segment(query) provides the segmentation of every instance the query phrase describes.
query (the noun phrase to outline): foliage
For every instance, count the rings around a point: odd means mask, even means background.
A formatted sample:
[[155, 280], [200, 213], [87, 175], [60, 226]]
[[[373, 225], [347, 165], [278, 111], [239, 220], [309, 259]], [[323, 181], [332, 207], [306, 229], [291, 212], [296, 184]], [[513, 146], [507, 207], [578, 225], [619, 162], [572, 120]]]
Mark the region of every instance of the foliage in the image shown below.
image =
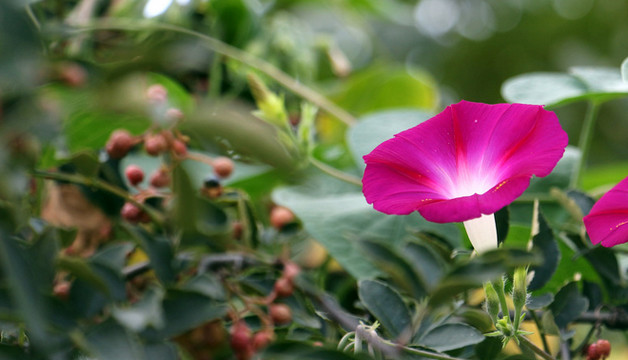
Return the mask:
[[[144, 1], [0, 1], [0, 333], [0, 359], [424, 359], [577, 358], [587, 343], [607, 345], [599, 336], [601, 329], [628, 329], [625, 247], [606, 248], [592, 245], [581, 223], [601, 191], [626, 176], [614, 167], [600, 174], [587, 167], [596, 119], [608, 102], [628, 98], [627, 60], [619, 67], [576, 67], [563, 72], [536, 72], [517, 75], [502, 84], [505, 101], [540, 104], [557, 111], [584, 101], [590, 108], [581, 121], [583, 128], [550, 176], [535, 180], [520, 198], [496, 214], [500, 248], [474, 255], [461, 225], [430, 223], [417, 214], [390, 216], [378, 212], [365, 202], [360, 180], [365, 166], [362, 157], [391, 136], [427, 120], [449, 101], [435, 76], [419, 66], [403, 66], [375, 46], [364, 27], [385, 24], [396, 30], [413, 5], [404, 1], [338, 1], [324, 6], [314, 1], [171, 1], [165, 12], [148, 18]], [[541, 340], [532, 342], [520, 321], [535, 324]], [[575, 325], [585, 323], [591, 330], [583, 339], [575, 334]], [[560, 354], [548, 344], [551, 335], [564, 346]], [[506, 344], [511, 339], [521, 347], [513, 352]]]

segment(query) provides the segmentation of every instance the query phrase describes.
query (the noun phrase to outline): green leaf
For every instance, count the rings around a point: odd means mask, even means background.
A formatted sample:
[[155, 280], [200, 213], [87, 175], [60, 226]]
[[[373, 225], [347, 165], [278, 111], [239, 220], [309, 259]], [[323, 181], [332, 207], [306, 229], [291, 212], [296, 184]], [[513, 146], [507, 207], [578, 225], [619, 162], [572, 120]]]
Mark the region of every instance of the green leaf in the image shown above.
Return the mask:
[[508, 102], [534, 104], [552, 106], [557, 106], [576, 101], [584, 100], [607, 101], [615, 98], [628, 96], [628, 83], [623, 82], [618, 69], [585, 67], [576, 67], [570, 69], [569, 73], [532, 73], [520, 75], [507, 80], [502, 87], [502, 95]]
[[165, 293], [163, 289], [156, 286], [150, 286], [144, 293], [141, 299], [135, 303], [127, 307], [115, 306], [112, 309], [112, 315], [119, 324], [134, 332], [140, 332], [150, 326], [156, 329], [162, 328], [164, 324], [164, 317], [162, 309], [162, 301]]
[[392, 338], [396, 338], [409, 328], [411, 324], [411, 315], [406, 305], [397, 291], [386, 284], [378, 281], [367, 280], [363, 280], [358, 283], [358, 294], [361, 301], [367, 309], [383, 326], [388, 331]]
[[528, 302], [525, 306], [530, 310], [538, 310], [543, 308], [546, 306], [550, 305], [554, 300], [554, 295], [551, 293], [544, 293], [546, 294], [530, 296]]
[[86, 337], [88, 349], [86, 349], [100, 360], [140, 360], [145, 358], [138, 338], [121, 326], [116, 323], [112, 318], [93, 327], [87, 332]]
[[155, 343], [153, 344], [146, 344], [144, 347], [145, 359], [154, 360], [177, 360], [181, 359], [179, 352], [177, 348], [174, 344], [170, 343]]
[[520, 266], [525, 266], [538, 263], [541, 257], [520, 249], [504, 248], [489, 251], [462, 263], [458, 265], [447, 274], [433, 291], [429, 300], [429, 306], [434, 307], [438, 307], [449, 302], [452, 298], [465, 291], [481, 287], [485, 282], [493, 280], [501, 276], [506, 272]]
[[139, 134], [145, 131], [150, 125], [150, 121], [142, 116], [96, 111], [85, 111], [75, 113], [68, 117], [64, 124], [64, 130], [68, 147], [71, 152], [76, 152], [84, 150], [92, 150], [104, 147], [108, 138], [113, 131], [117, 129], [125, 129], [134, 134]]
[[424, 335], [418, 341], [420, 345], [439, 351], [447, 351], [457, 349], [482, 342], [485, 338], [478, 330], [466, 324], [460, 323], [448, 323], [436, 327], [432, 329]]
[[167, 292], [163, 302], [164, 326], [158, 330], [151, 328], [147, 328], [143, 333], [146, 338], [154, 340], [160, 340], [170, 338], [185, 332], [209, 321], [217, 319], [226, 315], [228, 308], [226, 304], [214, 301], [200, 293], [183, 290], [169, 289]]
[[34, 348], [45, 353], [51, 348], [58, 339], [48, 331], [48, 322], [50, 314], [50, 305], [48, 301], [41, 293], [47, 289], [42, 289], [36, 273], [36, 267], [31, 263], [28, 254], [20, 244], [17, 239], [9, 236], [5, 229], [0, 228], [0, 263], [5, 277], [10, 287], [10, 291], [13, 302], [19, 313], [29, 330], [29, 336]]
[[479, 360], [493, 360], [497, 358], [503, 347], [501, 339], [497, 337], [490, 337], [479, 343], [475, 348], [475, 354]]
[[404, 257], [408, 259], [410, 264], [424, 281], [429, 290], [437, 285], [444, 275], [446, 270], [446, 265], [429, 246], [415, 242], [411, 242], [406, 244], [402, 251]]
[[386, 274], [391, 277], [392, 281], [409, 293], [416, 299], [420, 299], [428, 295], [428, 290], [426, 286], [426, 280], [422, 278], [420, 274], [417, 273], [408, 260], [398, 253], [391, 247], [380, 243], [369, 241], [362, 241], [359, 246], [366, 254], [369, 258], [373, 259], [374, 264]]
[[365, 260], [359, 250], [358, 244], [359, 240], [367, 239], [382, 242], [394, 247], [401, 244], [404, 237], [410, 233], [421, 231], [433, 232], [448, 239], [459, 239], [459, 229], [454, 224], [437, 224], [428, 222], [416, 213], [404, 216], [391, 216], [376, 211], [366, 202], [362, 193], [355, 190], [345, 190], [348, 185], [327, 176], [309, 177], [305, 185], [280, 188], [273, 192], [272, 197], [275, 203], [290, 208], [302, 222], [306, 231], [324, 246], [327, 250], [350, 274], [359, 279], [373, 278], [380, 273], [374, 265]]
[[554, 302], [551, 304], [549, 308], [552, 312], [556, 325], [561, 329], [566, 329], [567, 325], [573, 321], [588, 308], [588, 299], [581, 295], [578, 289], [578, 286], [576, 282], [571, 282], [564, 286], [555, 296]]
[[343, 88], [331, 98], [339, 105], [352, 113], [365, 114], [372, 111], [393, 108], [416, 108], [430, 110], [434, 109], [438, 104], [439, 98], [435, 82], [428, 73], [416, 68], [409, 68], [402, 66], [376, 65], [353, 75], [343, 84]]
[[552, 278], [558, 266], [560, 260], [561, 254], [559, 251], [558, 245], [553, 235], [552, 229], [548, 226], [547, 222], [541, 213], [538, 211], [538, 222], [539, 230], [538, 234], [534, 235], [532, 239], [532, 248], [542, 255], [543, 259], [541, 264], [530, 267], [529, 273], [533, 273], [532, 279], [529, 284], [528, 289], [530, 292], [541, 288]]
[[365, 164], [362, 157], [370, 152], [381, 143], [392, 138], [395, 134], [413, 127], [432, 117], [429, 113], [416, 110], [405, 109], [403, 110], [390, 110], [373, 113], [360, 118], [358, 122], [347, 131], [347, 142], [349, 146], [355, 162], [360, 169], [364, 170]]
[[185, 283], [184, 288], [185, 290], [194, 291], [204, 295], [212, 299], [217, 300], [226, 300], [226, 295], [224, 287], [216, 277], [209, 273], [203, 273], [192, 278], [187, 282]]
[[161, 234], [151, 234], [141, 227], [135, 226], [128, 226], [127, 229], [139, 242], [149, 258], [151, 267], [155, 272], [157, 276], [162, 282], [166, 284], [174, 282], [176, 278], [176, 265], [173, 246], [170, 240], [165, 236]]
[[105, 294], [110, 295], [109, 289], [105, 281], [99, 277], [89, 265], [87, 261], [81, 258], [76, 257], [60, 256], [57, 261], [57, 265], [58, 269], [66, 271], [76, 277], [83, 280]]

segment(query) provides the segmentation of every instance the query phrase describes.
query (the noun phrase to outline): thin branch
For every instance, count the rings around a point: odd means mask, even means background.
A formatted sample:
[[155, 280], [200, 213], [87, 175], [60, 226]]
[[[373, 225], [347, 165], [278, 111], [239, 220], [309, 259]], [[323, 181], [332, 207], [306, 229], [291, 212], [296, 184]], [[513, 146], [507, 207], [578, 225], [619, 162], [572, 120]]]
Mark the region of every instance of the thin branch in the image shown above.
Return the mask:
[[273, 65], [244, 51], [223, 42], [217, 39], [201, 33], [171, 24], [159, 23], [152, 21], [133, 20], [132, 22], [120, 20], [109, 20], [94, 23], [84, 26], [78, 26], [73, 28], [77, 33], [101, 30], [139, 31], [154, 30], [170, 31], [184, 34], [196, 37], [202, 40], [211, 49], [216, 52], [245, 64], [262, 72], [296, 94], [306, 99], [328, 113], [334, 116], [347, 125], [353, 125], [356, 121], [354, 117], [346, 111], [332, 102], [321, 94], [301, 83]]
[[33, 170], [31, 174], [35, 177], [51, 180], [66, 181], [74, 184], [78, 184], [106, 191], [122, 198], [126, 201], [132, 203], [147, 213], [154, 222], [163, 223], [163, 219], [162, 215], [151, 207], [133, 198], [128, 192], [118, 187], [112, 185], [97, 178], [88, 177], [78, 174], [72, 174], [60, 172]]
[[532, 342], [524, 336], [518, 336], [519, 341], [521, 342], [542, 358], [546, 360], [555, 360], [555, 358], [537, 346]]
[[362, 183], [359, 178], [356, 177], [344, 172], [339, 170], [320, 161], [311, 156], [309, 157], [310, 163], [316, 167], [320, 170], [331, 176], [339, 179], [346, 182], [357, 186], [362, 187]]

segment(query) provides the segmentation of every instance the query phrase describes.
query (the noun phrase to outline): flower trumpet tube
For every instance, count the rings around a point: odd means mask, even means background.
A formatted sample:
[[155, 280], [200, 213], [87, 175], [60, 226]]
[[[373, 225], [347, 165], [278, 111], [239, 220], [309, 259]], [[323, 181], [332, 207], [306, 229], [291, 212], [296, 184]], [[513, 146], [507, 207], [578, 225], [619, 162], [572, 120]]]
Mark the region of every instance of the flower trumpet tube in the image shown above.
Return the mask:
[[597, 244], [601, 243], [603, 247], [609, 247], [628, 242], [628, 177], [627, 177], [601, 197], [594, 205], [589, 213], [583, 219], [586, 230], [593, 244]]
[[497, 237], [493, 214], [513, 201], [525, 191], [533, 175], [540, 177], [549, 175], [563, 154], [569, 140], [555, 114], [536, 105], [514, 104], [498, 104], [492, 105], [462, 101], [450, 106], [434, 117], [385, 141], [364, 157], [366, 167], [363, 179], [363, 192], [368, 203], [372, 204], [376, 210], [389, 214], [403, 215], [417, 211], [427, 220], [439, 223], [454, 222], [464, 222], [471, 241], [476, 251], [480, 252], [497, 247]]

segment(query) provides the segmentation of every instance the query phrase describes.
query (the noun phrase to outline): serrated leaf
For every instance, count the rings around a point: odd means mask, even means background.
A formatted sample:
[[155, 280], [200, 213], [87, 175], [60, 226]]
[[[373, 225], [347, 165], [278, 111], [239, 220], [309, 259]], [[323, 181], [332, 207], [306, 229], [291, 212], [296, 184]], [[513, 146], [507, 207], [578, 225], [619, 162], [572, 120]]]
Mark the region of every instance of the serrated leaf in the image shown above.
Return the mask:
[[377, 319], [393, 338], [396, 338], [409, 328], [411, 324], [411, 315], [406, 305], [397, 291], [388, 285], [379, 281], [363, 280], [358, 283], [358, 294], [361, 301], [370, 313]]
[[482, 342], [485, 338], [478, 330], [466, 324], [460, 323], [447, 323], [433, 328], [419, 339], [420, 345], [439, 351], [447, 351], [457, 349]]

